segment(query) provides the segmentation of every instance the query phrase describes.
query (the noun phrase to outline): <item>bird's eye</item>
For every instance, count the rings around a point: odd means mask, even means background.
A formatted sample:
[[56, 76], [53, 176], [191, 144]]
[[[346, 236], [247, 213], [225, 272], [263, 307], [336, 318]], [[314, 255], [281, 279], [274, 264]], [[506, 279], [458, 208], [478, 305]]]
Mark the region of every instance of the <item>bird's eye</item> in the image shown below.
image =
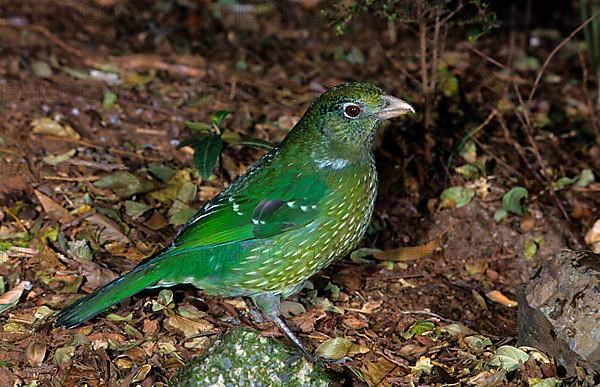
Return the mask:
[[347, 117], [351, 118], [355, 118], [361, 113], [361, 109], [358, 105], [354, 104], [346, 104], [344, 107], [344, 115]]

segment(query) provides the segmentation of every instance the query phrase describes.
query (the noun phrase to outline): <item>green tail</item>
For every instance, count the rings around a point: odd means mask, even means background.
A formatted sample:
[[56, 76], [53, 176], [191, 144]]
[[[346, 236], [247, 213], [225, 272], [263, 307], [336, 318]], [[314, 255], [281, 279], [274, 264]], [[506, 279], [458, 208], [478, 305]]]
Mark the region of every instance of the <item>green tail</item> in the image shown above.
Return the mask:
[[91, 294], [77, 301], [62, 311], [59, 315], [56, 321], [56, 325], [69, 328], [74, 327], [92, 318], [98, 314], [124, 299], [133, 295], [150, 286], [157, 283], [165, 273], [161, 270], [164, 259], [171, 255], [172, 250], [166, 250], [139, 265], [130, 272], [105, 285]]

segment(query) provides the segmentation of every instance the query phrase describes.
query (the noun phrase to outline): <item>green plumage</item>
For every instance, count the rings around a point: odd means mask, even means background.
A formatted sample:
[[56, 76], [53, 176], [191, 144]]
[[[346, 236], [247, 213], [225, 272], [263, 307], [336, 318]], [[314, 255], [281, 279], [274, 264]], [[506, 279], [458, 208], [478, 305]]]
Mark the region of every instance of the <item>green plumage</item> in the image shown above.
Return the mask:
[[141, 264], [131, 272], [108, 284], [64, 310], [58, 318], [57, 324], [69, 327], [78, 325], [123, 299], [145, 288], [190, 283], [212, 295], [227, 296], [244, 296], [252, 298], [268, 317], [277, 320], [279, 299], [298, 291], [309, 277], [352, 249], [359, 241], [368, 225], [376, 195], [377, 178], [371, 151], [371, 145], [375, 131], [383, 119], [402, 114], [413, 109], [401, 100], [386, 96], [377, 87], [362, 83], [353, 83], [331, 89], [314, 102], [283, 142], [263, 157], [233, 184], [210, 201], [182, 228], [170, 245], [157, 255]]

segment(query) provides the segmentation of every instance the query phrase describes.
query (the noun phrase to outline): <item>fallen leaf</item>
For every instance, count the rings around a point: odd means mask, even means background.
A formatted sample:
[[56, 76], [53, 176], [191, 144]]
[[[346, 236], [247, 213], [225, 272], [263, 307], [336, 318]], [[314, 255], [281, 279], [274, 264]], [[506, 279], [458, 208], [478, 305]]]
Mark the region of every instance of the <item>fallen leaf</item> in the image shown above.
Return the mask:
[[60, 366], [70, 360], [74, 354], [76, 347], [71, 345], [68, 345], [63, 347], [57, 348], [54, 352], [53, 358], [53, 362], [56, 366]]
[[196, 321], [186, 318], [179, 316], [175, 315], [168, 318], [166, 322], [166, 326], [174, 329], [180, 332], [186, 337], [213, 330], [214, 329], [214, 325], [204, 320], [200, 320]]
[[493, 290], [489, 292], [485, 295], [492, 301], [501, 304], [507, 307], [515, 307], [518, 305], [517, 301], [514, 301], [505, 296], [503, 293], [497, 290]]
[[51, 219], [64, 223], [70, 221], [72, 218], [67, 209], [62, 206], [49, 197], [38, 190], [33, 190], [44, 211]]
[[100, 231], [100, 237], [101, 243], [108, 241], [114, 241], [119, 242], [123, 244], [127, 244], [131, 242], [127, 236], [121, 231], [119, 227], [115, 222], [100, 214], [95, 214], [85, 218], [86, 222], [98, 227]]
[[529, 355], [520, 349], [512, 346], [505, 345], [498, 348], [494, 356], [490, 360], [490, 365], [496, 366], [501, 368], [508, 372], [511, 372], [517, 370], [529, 359]]
[[455, 187], [450, 187], [444, 190], [440, 196], [442, 202], [440, 206], [442, 208], [453, 208], [451, 207], [459, 208], [469, 203], [475, 195], [475, 191], [471, 188], [467, 188], [460, 186], [453, 186]]
[[361, 368], [357, 370], [353, 370], [360, 379], [369, 384], [369, 386], [376, 386], [380, 387], [389, 386], [392, 384], [386, 382], [386, 378], [393, 376], [399, 377], [403, 375], [399, 366], [386, 358], [383, 357], [374, 362], [367, 362], [363, 364]]
[[535, 223], [535, 219], [533, 215], [529, 212], [526, 212], [521, 219], [520, 224], [520, 226], [521, 232], [525, 233], [529, 231], [534, 227]]
[[41, 341], [31, 341], [27, 346], [25, 352], [25, 356], [27, 360], [31, 367], [38, 367], [42, 364], [44, 359], [46, 355], [46, 344]]
[[297, 302], [289, 301], [281, 301], [280, 308], [280, 313], [284, 318], [288, 318], [294, 316], [300, 315], [306, 313], [306, 310], [303, 305]]
[[368, 327], [368, 323], [366, 321], [360, 320], [355, 316], [351, 314], [347, 315], [346, 315], [342, 321], [342, 324], [347, 327], [355, 330]]
[[64, 153], [56, 155], [49, 155], [45, 157], [42, 159], [46, 164], [50, 165], [55, 166], [73, 157], [76, 153], [76, 149], [72, 149]]
[[136, 175], [127, 171], [119, 170], [94, 182], [94, 186], [105, 189], [109, 189], [122, 198], [126, 198], [137, 194], [149, 192], [156, 188], [154, 183], [150, 180]]
[[135, 375], [131, 382], [133, 384], [141, 382], [145, 379], [152, 368], [152, 366], [148, 364], [143, 364], [140, 368]]
[[315, 357], [330, 360], [339, 360], [347, 356], [348, 356], [349, 352], [353, 345], [352, 341], [345, 338], [339, 337], [335, 337], [337, 338], [329, 339], [320, 344], [315, 351]]
[[392, 261], [399, 261], [403, 262], [415, 260], [421, 258], [430, 254], [439, 248], [443, 247], [447, 240], [446, 234], [443, 235], [424, 244], [416, 246], [405, 247], [377, 252], [373, 254], [374, 257], [381, 260]]
[[403, 357], [411, 360], [419, 357], [427, 352], [428, 348], [424, 346], [417, 344], [413, 343], [409, 343], [401, 347], [398, 353]]
[[470, 348], [478, 353], [480, 353], [486, 348], [492, 345], [492, 341], [488, 338], [483, 336], [477, 335], [470, 336], [464, 337], [464, 341], [468, 346]]
[[597, 219], [593, 225], [587, 232], [585, 236], [585, 242], [591, 249], [595, 254], [600, 254], [600, 219]]
[[441, 327], [440, 330], [449, 334], [450, 336], [455, 337], [471, 335], [475, 334], [476, 332], [472, 329], [460, 323], [454, 323]]
[[109, 269], [103, 267], [92, 261], [82, 260], [76, 260], [80, 267], [79, 268], [81, 275], [85, 276], [86, 280], [84, 287], [87, 290], [92, 291], [117, 278], [119, 276]]
[[0, 296], [0, 313], [1, 313], [17, 304], [21, 296], [25, 290], [29, 290], [33, 287], [29, 281], [20, 281], [14, 288], [6, 292]]
[[79, 139], [80, 135], [69, 125], [62, 125], [54, 120], [50, 118], [46, 117], [35, 119], [31, 122], [32, 128], [33, 133], [38, 134], [44, 134], [70, 138]]

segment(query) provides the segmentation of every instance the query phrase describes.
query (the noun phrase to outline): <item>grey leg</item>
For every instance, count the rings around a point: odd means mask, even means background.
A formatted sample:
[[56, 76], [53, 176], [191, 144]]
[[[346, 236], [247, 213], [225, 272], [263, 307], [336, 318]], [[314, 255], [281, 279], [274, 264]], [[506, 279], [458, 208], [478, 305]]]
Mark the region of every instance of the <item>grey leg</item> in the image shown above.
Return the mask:
[[253, 319], [255, 323], [259, 324], [264, 322], [264, 320], [260, 312], [257, 308], [255, 304], [250, 297], [243, 297], [243, 299], [248, 307], [251, 318]]
[[280, 299], [279, 295], [262, 295], [253, 297], [253, 301], [257, 306], [265, 315], [268, 318], [276, 325], [300, 351], [305, 358], [311, 362], [315, 362], [315, 360], [311, 353], [305, 348], [296, 336], [289, 328], [280, 317]]

